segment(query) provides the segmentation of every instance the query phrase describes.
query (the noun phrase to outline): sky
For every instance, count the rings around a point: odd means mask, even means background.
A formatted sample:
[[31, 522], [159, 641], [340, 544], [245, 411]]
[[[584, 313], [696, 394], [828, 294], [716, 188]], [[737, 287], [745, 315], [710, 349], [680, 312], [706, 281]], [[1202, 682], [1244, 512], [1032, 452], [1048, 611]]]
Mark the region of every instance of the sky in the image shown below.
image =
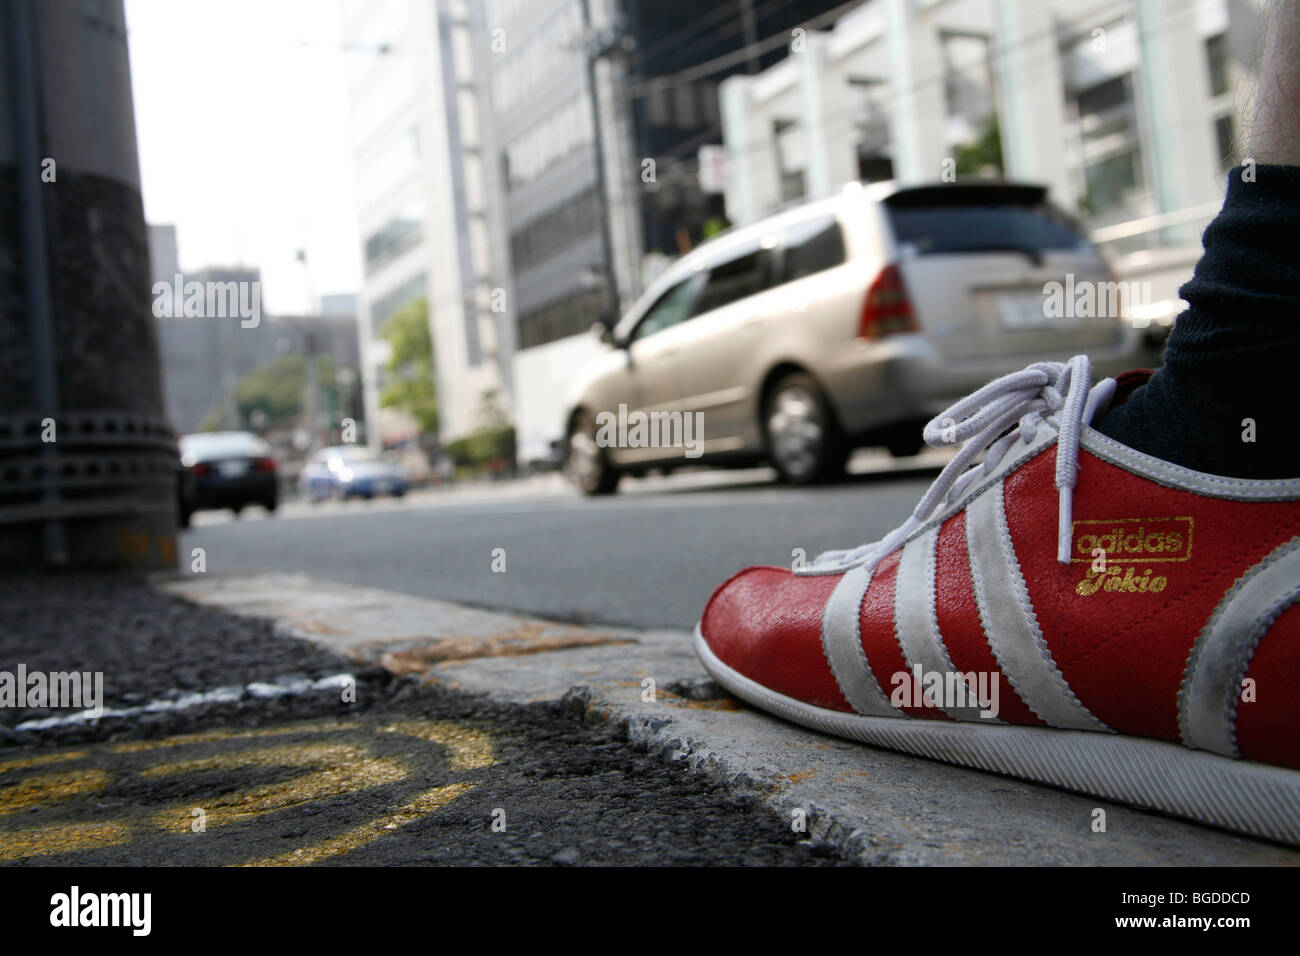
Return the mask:
[[[148, 223], [176, 225], [181, 269], [243, 264], [261, 267], [263, 308], [270, 314], [301, 314], [309, 300], [325, 294], [357, 291], [360, 285], [360, 253], [355, 216], [346, 78], [347, 57], [368, 54], [345, 51], [340, 41], [340, 5], [329, 0], [125, 0], [145, 215]], [[294, 257], [298, 249], [306, 250], [308, 270]]]

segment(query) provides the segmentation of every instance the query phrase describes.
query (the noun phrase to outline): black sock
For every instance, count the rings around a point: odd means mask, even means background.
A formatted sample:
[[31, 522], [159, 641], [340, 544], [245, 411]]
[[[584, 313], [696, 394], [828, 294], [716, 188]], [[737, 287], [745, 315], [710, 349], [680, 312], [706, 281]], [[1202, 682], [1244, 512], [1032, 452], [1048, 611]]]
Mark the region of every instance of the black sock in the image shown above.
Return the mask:
[[1203, 234], [1204, 251], [1193, 276], [1179, 291], [1190, 306], [1177, 319], [1166, 348], [1164, 367], [1124, 402], [1108, 411], [1093, 427], [1121, 443], [1173, 463], [1212, 474], [1243, 478], [1300, 478], [1300, 167], [1255, 166], [1253, 182], [1243, 181], [1243, 167], [1231, 170], [1224, 207]]

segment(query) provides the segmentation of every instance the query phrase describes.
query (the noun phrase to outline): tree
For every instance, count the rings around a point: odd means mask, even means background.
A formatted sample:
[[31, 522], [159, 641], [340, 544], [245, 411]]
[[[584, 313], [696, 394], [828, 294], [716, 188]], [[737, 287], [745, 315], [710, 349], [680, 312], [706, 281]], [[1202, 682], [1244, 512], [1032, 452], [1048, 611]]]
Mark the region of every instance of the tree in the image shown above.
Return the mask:
[[1000, 130], [996, 113], [987, 121], [984, 133], [972, 143], [961, 147], [957, 150], [955, 170], [959, 174], [988, 175], [1002, 176], [1004, 169]]
[[477, 427], [476, 431], [447, 445], [448, 454], [460, 465], [476, 468], [495, 463], [497, 468], [513, 469], [515, 450], [515, 431], [497, 390], [489, 389], [482, 393], [476, 415]]
[[[302, 398], [306, 382], [307, 358], [300, 354], [287, 354], [256, 367], [244, 375], [234, 386], [235, 404], [241, 426], [245, 426], [256, 418], [262, 418], [270, 427], [302, 414]], [[318, 356], [317, 363], [326, 405], [337, 404], [337, 397], [334, 393], [336, 379], [334, 362], [330, 356]], [[221, 426], [222, 410], [220, 406], [210, 410], [199, 427], [200, 431], [216, 430]]]
[[433, 345], [429, 329], [427, 300], [419, 299], [402, 308], [384, 323], [379, 335], [391, 345], [391, 356], [386, 367], [392, 378], [380, 395], [380, 405], [406, 411], [415, 418], [423, 432], [436, 433], [438, 426], [438, 405], [435, 386]]

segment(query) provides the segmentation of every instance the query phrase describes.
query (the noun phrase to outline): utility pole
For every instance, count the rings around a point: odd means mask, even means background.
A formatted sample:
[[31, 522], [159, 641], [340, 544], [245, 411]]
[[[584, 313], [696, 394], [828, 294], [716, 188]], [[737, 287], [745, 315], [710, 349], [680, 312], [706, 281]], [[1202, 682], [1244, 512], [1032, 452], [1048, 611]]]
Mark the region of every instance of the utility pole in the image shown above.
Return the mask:
[[[597, 183], [603, 223], [601, 233], [606, 279], [615, 319], [639, 294], [639, 272], [641, 241], [640, 204], [629, 186], [632, 157], [626, 153], [630, 138], [626, 100], [623, 92], [624, 58], [633, 45], [633, 39], [626, 31], [622, 15], [617, 10], [617, 0], [582, 0], [588, 86], [590, 91]], [[599, 20], [593, 16], [592, 3], [601, 3]], [[609, 99], [602, 109], [602, 87]]]
[[308, 436], [307, 455], [312, 455], [321, 448], [320, 431], [321, 388], [319, 373], [320, 326], [315, 316], [315, 301], [306, 251], [300, 248], [295, 255], [303, 267], [306, 301], [305, 314], [300, 335], [305, 355], [306, 367], [304, 394], [302, 403], [304, 420]]
[[604, 292], [601, 318], [611, 329], [617, 321], [619, 308], [618, 284], [615, 272], [611, 234], [612, 224], [612, 210], [607, 188], [606, 163], [602, 117], [600, 108], [596, 64], [612, 45], [612, 38], [604, 34], [597, 34], [593, 27], [591, 17], [591, 0], [582, 0], [587, 79], [592, 115], [593, 143], [595, 159], [596, 187], [599, 199], [601, 223], [600, 234], [604, 264]]

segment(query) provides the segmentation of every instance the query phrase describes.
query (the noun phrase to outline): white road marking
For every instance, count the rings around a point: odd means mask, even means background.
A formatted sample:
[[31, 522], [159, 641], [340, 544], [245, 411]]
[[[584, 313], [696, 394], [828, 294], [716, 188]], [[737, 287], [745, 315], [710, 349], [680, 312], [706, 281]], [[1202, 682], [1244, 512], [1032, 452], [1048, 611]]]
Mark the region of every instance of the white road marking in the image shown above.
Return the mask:
[[173, 700], [159, 699], [140, 705], [123, 708], [104, 708], [98, 715], [91, 711], [82, 711], [71, 714], [24, 721], [13, 728], [18, 731], [51, 729], [55, 727], [90, 724], [107, 717], [133, 717], [143, 714], [182, 711], [210, 703], [233, 703], [248, 698], [263, 699], [288, 696], [299, 696], [321, 690], [342, 689], [350, 684], [355, 685], [354, 674], [341, 673], [314, 680], [303, 678], [281, 678], [271, 683], [255, 682], [244, 685], [230, 685], [207, 691], [186, 693]]

